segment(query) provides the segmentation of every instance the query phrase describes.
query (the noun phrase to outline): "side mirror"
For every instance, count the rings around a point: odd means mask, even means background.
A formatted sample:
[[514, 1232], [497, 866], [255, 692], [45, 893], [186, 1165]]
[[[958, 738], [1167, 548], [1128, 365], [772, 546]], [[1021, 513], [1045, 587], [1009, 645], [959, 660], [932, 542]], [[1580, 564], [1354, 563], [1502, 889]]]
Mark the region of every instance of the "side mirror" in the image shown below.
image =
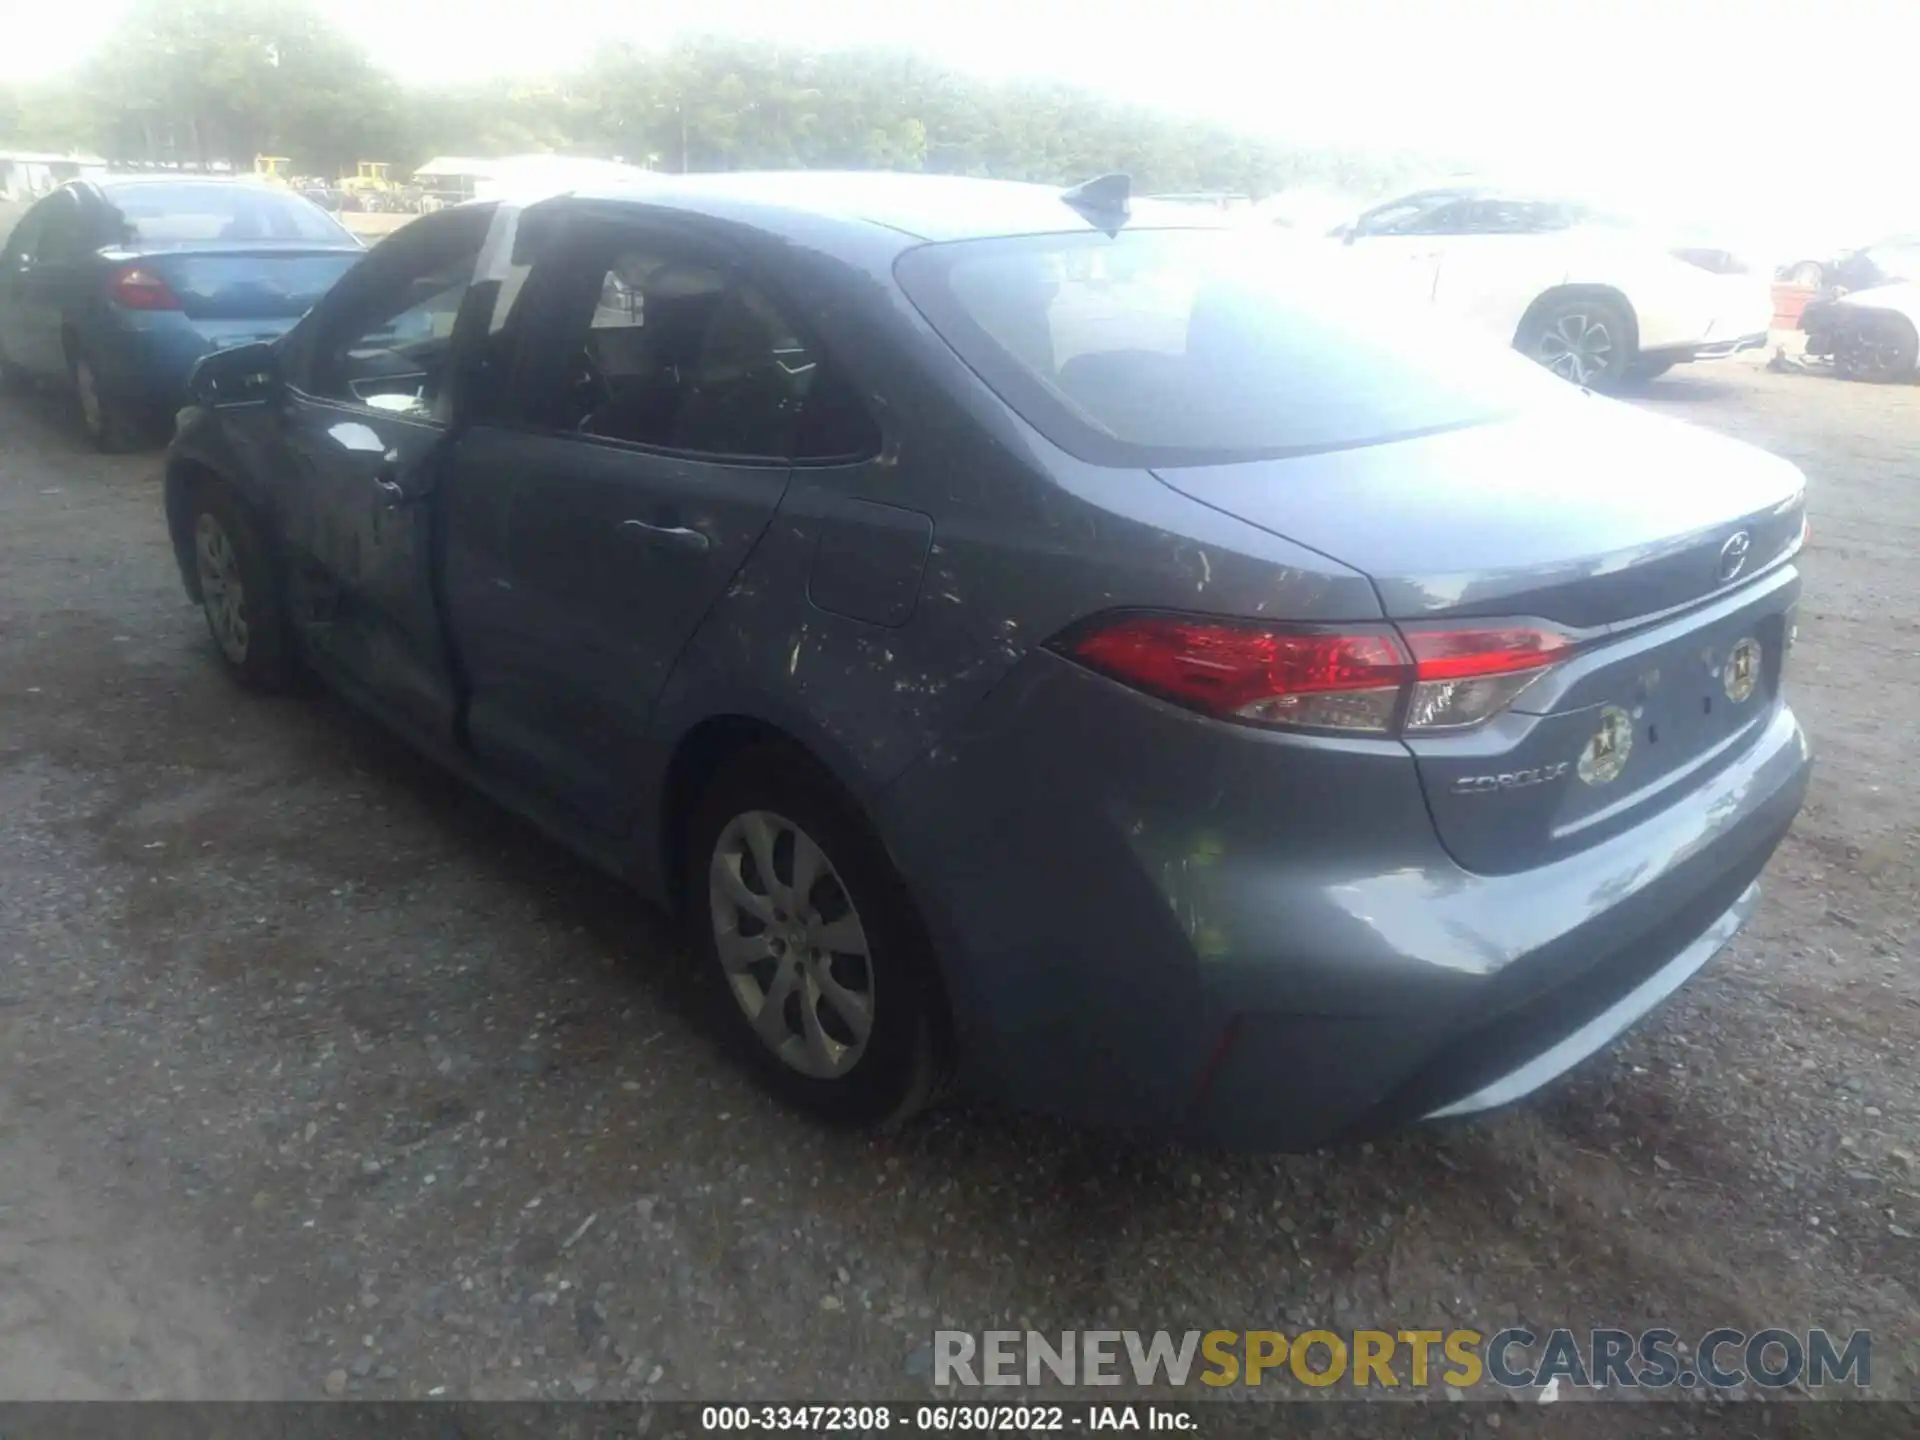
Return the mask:
[[202, 358], [195, 367], [189, 379], [188, 392], [195, 404], [212, 407], [265, 402], [276, 393], [280, 384], [278, 347], [270, 342], [257, 342], [215, 352]]

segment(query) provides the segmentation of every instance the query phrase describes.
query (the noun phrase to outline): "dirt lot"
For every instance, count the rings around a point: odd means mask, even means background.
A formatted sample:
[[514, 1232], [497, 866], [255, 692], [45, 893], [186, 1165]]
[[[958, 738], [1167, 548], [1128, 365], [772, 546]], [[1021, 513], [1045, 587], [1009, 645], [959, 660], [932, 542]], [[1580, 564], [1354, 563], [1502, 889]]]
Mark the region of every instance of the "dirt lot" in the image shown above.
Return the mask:
[[153, 456], [105, 460], [84, 452], [62, 413], [14, 396], [0, 404], [0, 1249], [0, 1396], [412, 1396], [911, 1397], [924, 1394], [931, 1328], [1476, 1326], [1871, 1327], [1877, 1393], [1920, 1398], [1919, 975], [1908, 958], [1916, 918], [1914, 714], [1920, 713], [1920, 389], [1876, 389], [1725, 364], [1659, 381], [1644, 403], [1777, 449], [1811, 476], [1813, 532], [1794, 693], [1819, 749], [1814, 799], [1776, 861], [1757, 922], [1638, 1035], [1518, 1113], [1333, 1154], [1265, 1160], [1151, 1151], [962, 1103], [884, 1142], [825, 1135], [763, 1101], [697, 1020], [681, 964], [656, 920], [616, 887], [328, 701], [261, 703], [226, 683], [165, 551]]

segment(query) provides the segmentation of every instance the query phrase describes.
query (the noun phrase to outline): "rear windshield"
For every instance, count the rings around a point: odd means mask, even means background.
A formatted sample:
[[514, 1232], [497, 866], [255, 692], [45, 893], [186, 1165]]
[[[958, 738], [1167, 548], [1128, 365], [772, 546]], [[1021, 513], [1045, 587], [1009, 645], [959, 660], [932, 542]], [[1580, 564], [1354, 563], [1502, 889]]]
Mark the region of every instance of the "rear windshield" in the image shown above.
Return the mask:
[[250, 185], [164, 182], [112, 187], [106, 196], [125, 219], [127, 245], [211, 242], [293, 242], [327, 244], [352, 244], [352, 236], [320, 209], [299, 196]]
[[1380, 283], [1362, 284], [1343, 248], [1228, 230], [1134, 230], [1112, 237], [1086, 232], [928, 245], [902, 255], [895, 270], [903, 289], [943, 337], [1007, 404], [1060, 448], [1090, 462], [1114, 465], [1199, 465], [1348, 448], [1472, 425], [1511, 413], [1565, 385], [1496, 342], [1435, 323], [1422, 296], [1386, 303]]

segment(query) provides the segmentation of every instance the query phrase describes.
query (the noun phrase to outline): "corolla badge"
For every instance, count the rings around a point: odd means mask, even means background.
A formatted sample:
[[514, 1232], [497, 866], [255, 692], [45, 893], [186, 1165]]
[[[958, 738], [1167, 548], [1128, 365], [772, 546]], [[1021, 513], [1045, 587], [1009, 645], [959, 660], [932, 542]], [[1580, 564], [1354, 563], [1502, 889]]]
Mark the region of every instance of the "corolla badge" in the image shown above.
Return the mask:
[[1453, 781], [1452, 792], [1457, 795], [1494, 793], [1534, 787], [1547, 784], [1564, 776], [1571, 766], [1571, 762], [1562, 761], [1551, 765], [1527, 768], [1509, 772], [1462, 776]]
[[1745, 567], [1751, 548], [1751, 537], [1749, 532], [1742, 530], [1730, 537], [1722, 546], [1717, 561], [1716, 576], [1719, 583], [1728, 583], [1737, 577]]
[[1627, 711], [1609, 705], [1601, 710], [1599, 727], [1584, 748], [1577, 765], [1577, 773], [1582, 781], [1590, 785], [1609, 784], [1622, 773], [1633, 745], [1633, 721]]
[[1750, 637], [1739, 641], [1733, 648], [1723, 670], [1723, 684], [1727, 698], [1737, 704], [1743, 702], [1754, 693], [1762, 670], [1762, 652], [1758, 641]]

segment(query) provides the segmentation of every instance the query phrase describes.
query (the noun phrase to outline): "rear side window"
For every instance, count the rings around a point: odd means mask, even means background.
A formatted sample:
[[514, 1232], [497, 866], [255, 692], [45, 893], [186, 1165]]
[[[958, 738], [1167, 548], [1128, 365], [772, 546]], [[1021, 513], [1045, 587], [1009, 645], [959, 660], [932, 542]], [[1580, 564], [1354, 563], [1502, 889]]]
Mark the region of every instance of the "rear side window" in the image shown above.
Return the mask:
[[1108, 465], [1200, 465], [1347, 448], [1471, 425], [1513, 412], [1562, 384], [1509, 349], [1399, 307], [1383, 308], [1358, 279], [1343, 284], [1339, 259], [1278, 237], [1226, 231], [1146, 231], [1025, 237], [931, 245], [909, 251], [896, 263], [896, 277], [912, 301], [960, 355], [1009, 406], [1061, 448], [1085, 460]]
[[712, 458], [754, 460], [851, 460], [865, 458], [879, 449], [879, 435], [855, 396], [769, 294], [727, 267], [703, 262], [655, 242], [588, 239], [578, 273], [585, 292], [559, 303], [579, 318], [560, 327], [565, 358], [559, 383], [538, 410], [541, 424], [581, 435]]
[[350, 234], [312, 203], [294, 194], [245, 184], [149, 182], [108, 188], [107, 197], [120, 215], [124, 229], [120, 243], [136, 245], [223, 242], [353, 244]]

